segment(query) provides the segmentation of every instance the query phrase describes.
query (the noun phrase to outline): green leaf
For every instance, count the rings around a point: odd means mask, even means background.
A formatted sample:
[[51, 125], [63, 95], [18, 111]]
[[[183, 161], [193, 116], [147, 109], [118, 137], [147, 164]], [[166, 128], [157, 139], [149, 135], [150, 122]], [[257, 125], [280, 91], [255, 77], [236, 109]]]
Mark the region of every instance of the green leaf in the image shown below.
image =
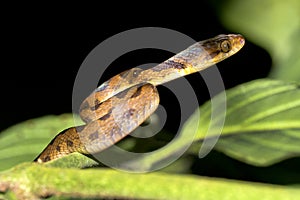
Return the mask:
[[[300, 141], [299, 137], [300, 123], [299, 119], [300, 117], [300, 93], [298, 85], [285, 83], [281, 81], [267, 80], [259, 80], [244, 84], [232, 89], [227, 92], [227, 102], [226, 120], [223, 129], [222, 135], [215, 148], [220, 151], [239, 160], [253, 165], [264, 166], [269, 165], [294, 156], [299, 156], [300, 149], [298, 145]], [[221, 113], [211, 121], [211, 101], [201, 107], [200, 124], [197, 121], [200, 114], [195, 114], [185, 124], [181, 133], [176, 138], [176, 139], [164, 147], [144, 156], [138, 157], [131, 161], [126, 162], [124, 168], [136, 171], [147, 171], [161, 163], [169, 163], [179, 151], [187, 147], [193, 136], [196, 129], [196, 140], [202, 140], [207, 136], [208, 138], [215, 138], [220, 133], [219, 128], [220, 121], [224, 120]], [[91, 159], [81, 155], [71, 155], [48, 164], [50, 165], [64, 167], [84, 167], [96, 164]], [[219, 99], [217, 95], [214, 99], [217, 109], [223, 106], [224, 99]], [[193, 145], [192, 153], [198, 152], [200, 145]], [[206, 130], [210, 130], [208, 137]], [[80, 160], [80, 162], [74, 162], [74, 160]], [[206, 148], [205, 144], [202, 148]]]
[[51, 140], [54, 136], [64, 129], [74, 125], [74, 120], [72, 114], [64, 114], [59, 116], [47, 116], [29, 120], [13, 126], [7, 129], [0, 133], [0, 170], [7, 169], [19, 163], [29, 161], [33, 161], [38, 155], [47, 145]]
[[[46, 164], [24, 163], [0, 173], [0, 198], [23, 198], [34, 199], [51, 195], [56, 195], [52, 198], [66, 199], [83, 198], [128, 198], [137, 199], [141, 198], [150, 199], [296, 199], [300, 194], [298, 188], [229, 180], [186, 175], [178, 175], [154, 172], [145, 174], [129, 173], [106, 169], [88, 169], [84, 170], [64, 167], [79, 167], [93, 165], [91, 159], [77, 153], [68, 156]], [[298, 85], [272, 80], [258, 80], [227, 90], [227, 114], [223, 132], [215, 148], [231, 156], [248, 163], [259, 165], [267, 165], [289, 157], [300, 155], [299, 140], [300, 121], [298, 122], [300, 110], [300, 93]], [[222, 115], [219, 115], [211, 121], [211, 102], [208, 102], [201, 107], [200, 125], [197, 121], [200, 112], [198, 109], [185, 125], [182, 132], [174, 142], [151, 155], [140, 159], [141, 165], [140, 169], [147, 169], [164, 159], [168, 158], [186, 145], [191, 140], [187, 136], [196, 130], [196, 139], [202, 141], [206, 135], [208, 129], [210, 130], [209, 139], [212, 139], [218, 135], [218, 126], [222, 120]], [[8, 143], [14, 141], [16, 145], [23, 145], [16, 138], [15, 134], [24, 129], [32, 141], [39, 141], [33, 138], [40, 138], [42, 130], [34, 131], [37, 127], [42, 127], [46, 130], [54, 123], [61, 124], [62, 116], [56, 117], [51, 116], [39, 119], [35, 119], [30, 131], [28, 121], [10, 128], [8, 133], [1, 134], [1, 147], [9, 147]], [[217, 109], [223, 106], [224, 98], [214, 97], [215, 105]], [[32, 152], [32, 160], [50, 140], [48, 136], [41, 148], [36, 148], [37, 153]], [[51, 139], [60, 130], [53, 130], [50, 134]], [[17, 155], [27, 154], [27, 150]], [[79, 162], [74, 166], [67, 164]], [[69, 119], [73, 119], [72, 115], [67, 115]], [[200, 146], [198, 142], [196, 153]], [[44, 120], [48, 122], [43, 126]]]
[[219, 9], [218, 11], [220, 21], [229, 29], [231, 29], [244, 35], [246, 39], [266, 49], [270, 54], [272, 58], [274, 66], [271, 72], [271, 77], [273, 78], [285, 80], [291, 80], [300, 81], [300, 57], [298, 56], [300, 51], [300, 11], [299, 13], [300, 5], [300, 1], [296, 0], [275, 1], [273, 0], [253, 0], [249, 1], [229, 0], [222, 3], [221, 5], [218, 0], [215, 4]]
[[[244, 84], [232, 89], [227, 92], [227, 108], [225, 126], [224, 124], [222, 135], [215, 148], [220, 151], [226, 154], [249, 164], [263, 166], [269, 165], [290, 157], [299, 156], [300, 152], [299, 144], [300, 116], [300, 93], [298, 85], [285, 83], [280, 81], [266, 80], [259, 80]], [[24, 122], [8, 129], [1, 134], [0, 143], [0, 155], [1, 169], [5, 169], [18, 163], [26, 161], [32, 161], [59, 131], [74, 124], [72, 115], [50, 116]], [[181, 133], [176, 138], [176, 139], [164, 147], [148, 154], [126, 163], [126, 166], [132, 170], [143, 171], [151, 170], [155, 166], [163, 161], [172, 162], [172, 157], [181, 150], [185, 151], [196, 130], [196, 140], [203, 140], [206, 136], [208, 130], [210, 130], [208, 138], [215, 138], [220, 133], [218, 126], [223, 119], [221, 113], [211, 121], [211, 101], [201, 107], [200, 124], [198, 124], [199, 110], [186, 122]], [[90, 158], [76, 153], [46, 164], [50, 166], [69, 167], [85, 167], [98, 164]], [[224, 106], [224, 99], [218, 99], [218, 96], [214, 98], [216, 108]], [[192, 153], [198, 152], [200, 144], [193, 146]]]
[[[254, 165], [261, 166], [270, 165], [280, 161], [291, 157], [300, 156], [300, 90], [299, 85], [272, 80], [258, 80], [240, 85], [227, 91], [227, 104], [226, 119], [221, 136], [216, 144], [215, 149], [241, 161]], [[204, 138], [209, 139], [213, 139], [220, 134], [214, 127], [218, 125], [220, 120], [222, 120], [222, 116], [211, 119], [211, 103], [209, 101], [201, 107], [201, 124], [198, 128], [193, 122], [195, 118], [199, 117], [197, 113], [193, 115], [186, 124], [183, 132], [188, 132], [197, 128], [197, 139], [203, 141]], [[216, 105], [220, 106], [225, 103], [222, 98]], [[194, 145], [193, 153], [197, 152]], [[205, 135], [211, 127], [209, 134]]]
[[230, 180], [214, 178], [202, 177], [191, 175], [179, 175], [163, 173], [158, 172], [154, 173], [138, 174], [122, 172], [116, 170], [104, 169], [89, 169], [83, 170], [77, 169], [55, 168], [49, 168], [44, 165], [33, 163], [24, 163], [9, 170], [0, 173], [0, 192], [12, 196], [9, 191], [13, 191], [14, 195], [19, 199], [35, 199], [55, 195], [54, 197], [59, 199], [66, 198], [72, 199], [76, 198], [109, 199], [202, 199], [210, 200], [221, 199], [241, 200], [245, 199], [258, 200], [268, 199], [277, 200], [282, 199], [286, 200], [291, 199], [296, 199], [300, 194], [300, 190], [296, 188], [291, 187]]

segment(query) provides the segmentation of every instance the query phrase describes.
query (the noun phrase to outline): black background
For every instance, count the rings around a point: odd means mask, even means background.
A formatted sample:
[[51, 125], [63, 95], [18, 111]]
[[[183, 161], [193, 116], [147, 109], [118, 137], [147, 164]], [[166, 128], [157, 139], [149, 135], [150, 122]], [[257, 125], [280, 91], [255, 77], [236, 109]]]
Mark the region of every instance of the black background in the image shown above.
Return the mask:
[[[149, 5], [145, 2], [138, 8], [118, 4], [112, 5], [85, 5], [79, 4], [73, 9], [72, 5], [64, 6], [51, 5], [43, 6], [37, 8], [29, 5], [13, 5], [6, 9], [10, 11], [4, 14], [2, 26], [2, 34], [1, 95], [1, 116], [0, 131], [12, 125], [25, 120], [51, 114], [59, 114], [72, 112], [72, 93], [73, 85], [78, 69], [85, 58], [94, 47], [109, 37], [126, 30], [141, 27], [162, 27], [172, 29], [185, 34], [198, 41], [212, 37], [222, 33], [233, 33], [221, 25], [218, 20], [216, 12], [209, 1], [203, 1], [196, 5], [176, 5], [172, 7], [160, 5]], [[217, 65], [227, 89], [250, 80], [266, 77], [271, 67], [271, 59], [266, 51], [246, 40], [246, 46], [236, 55], [222, 62]], [[153, 62], [161, 62], [173, 55], [168, 52], [153, 50], [143, 50], [134, 52], [124, 56], [115, 62], [109, 67], [117, 70], [110, 70], [100, 80], [104, 80], [119, 72], [123, 71], [126, 67], [131, 68], [144, 63]], [[211, 165], [205, 170], [200, 172], [195, 169], [195, 173], [214, 176], [226, 176], [226, 168], [223, 172], [216, 168], [222, 159], [230, 160], [219, 155], [215, 152], [211, 155], [219, 157], [219, 161], [209, 157], [200, 161], [199, 165]], [[265, 169], [258, 169], [232, 160], [230, 171], [242, 167], [246, 170], [234, 175], [230, 178], [236, 178], [248, 180], [252, 180], [249, 170], [257, 170], [263, 174]], [[201, 102], [208, 100], [204, 83], [200, 84], [198, 75], [190, 75], [187, 80], [198, 83], [197, 93], [202, 97]], [[160, 88], [161, 101], [165, 103], [167, 94]], [[193, 167], [197, 169], [197, 164]]]
[[[162, 27], [172, 29], [185, 34], [198, 41], [209, 38], [222, 33], [232, 33], [220, 24], [209, 2], [204, 1], [197, 6], [206, 9], [182, 12], [186, 9], [156, 8], [147, 12], [138, 9], [124, 10], [121, 14], [111, 6], [97, 5], [84, 5], [80, 8], [75, 9], [50, 6], [38, 8], [25, 9], [12, 7], [9, 13], [5, 15], [2, 31], [3, 32], [1, 78], [1, 120], [0, 131], [11, 125], [28, 119], [50, 114], [57, 114], [72, 112], [72, 93], [73, 85], [78, 69], [91, 50], [104, 40], [120, 32], [134, 28], [143, 27]], [[243, 50], [233, 57], [218, 64], [218, 68], [221, 73], [226, 89], [238, 84], [266, 76], [271, 66], [270, 56], [262, 49], [247, 41]], [[170, 57], [172, 53], [155, 50], [143, 50], [123, 56], [111, 66], [105, 76], [101, 78], [102, 81], [117, 73], [140, 64], [151, 62], [162, 62]], [[194, 78], [199, 84], [198, 77], [192, 75], [187, 78], [192, 81]]]

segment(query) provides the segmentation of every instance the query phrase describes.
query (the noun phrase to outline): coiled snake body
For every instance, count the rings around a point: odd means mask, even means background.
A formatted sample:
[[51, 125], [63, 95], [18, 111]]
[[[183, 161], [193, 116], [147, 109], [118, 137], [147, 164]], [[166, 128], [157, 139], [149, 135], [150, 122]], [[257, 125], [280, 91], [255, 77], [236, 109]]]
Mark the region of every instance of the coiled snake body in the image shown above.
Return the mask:
[[192, 73], [202, 70], [223, 60], [239, 51], [243, 46], [245, 42], [244, 38], [240, 35], [236, 34], [231, 34], [227, 35], [219, 35], [213, 38], [196, 43], [162, 63], [150, 69], [133, 68], [117, 75], [105, 82], [83, 101], [80, 107], [80, 115], [86, 125], [67, 129], [58, 134], [35, 160], [40, 163], [52, 160], [74, 152], [78, 152], [86, 154], [93, 154], [101, 151], [116, 143], [134, 130], [150, 116], [156, 109], [159, 104], [159, 96], [155, 86], [159, 85]]

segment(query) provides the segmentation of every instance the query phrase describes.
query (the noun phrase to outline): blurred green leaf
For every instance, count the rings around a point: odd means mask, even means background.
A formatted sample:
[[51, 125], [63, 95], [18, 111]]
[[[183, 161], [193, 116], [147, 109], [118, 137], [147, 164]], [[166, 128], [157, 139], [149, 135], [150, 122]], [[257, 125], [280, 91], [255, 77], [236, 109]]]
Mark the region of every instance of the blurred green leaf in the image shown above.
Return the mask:
[[19, 199], [36, 199], [51, 195], [55, 195], [54, 199], [57, 198], [61, 199], [66, 197], [70, 199], [78, 198], [101, 199], [176, 199], [204, 199], [209, 200], [222, 199], [241, 200], [245, 199], [257, 200], [270, 199], [274, 200], [278, 199], [296, 199], [300, 194], [300, 190], [292, 187], [258, 183], [237, 181], [224, 179], [202, 177], [191, 175], [179, 175], [163, 173], [147, 173], [143, 174], [129, 173], [108, 169], [85, 169], [87, 170], [75, 169], [49, 168], [44, 165], [40, 165], [35, 163], [24, 163], [9, 170], [0, 173], [0, 192], [4, 193], [6, 190], [10, 197], [9, 191], [13, 191], [15, 196]]
[[[282, 81], [268, 80], [258, 80], [240, 85], [227, 91], [227, 102], [222, 99], [217, 103], [217, 106], [227, 103], [226, 119], [221, 136], [216, 144], [215, 149], [241, 161], [254, 165], [261, 166], [270, 165], [287, 158], [300, 156], [300, 89], [299, 85], [286, 83]], [[186, 124], [183, 132], [188, 132], [193, 131], [198, 127], [196, 138], [202, 141], [204, 137], [213, 138], [217, 137], [220, 133], [213, 128], [218, 125], [220, 120], [222, 120], [222, 116], [211, 120], [211, 102], [207, 102], [201, 109], [201, 113], [200, 126], [194, 123], [194, 118], [199, 118], [198, 114], [193, 115]], [[194, 147], [192, 152], [197, 153], [197, 149]], [[210, 126], [210, 131], [208, 135], [206, 134]]]
[[[56, 195], [55, 198], [65, 197], [100, 198], [111, 197], [170, 199], [178, 198], [187, 199], [295, 199], [299, 194], [299, 190], [295, 188], [253, 183], [184, 175], [172, 175], [164, 173], [133, 174], [104, 169], [67, 169], [61, 167], [75, 167], [77, 166], [64, 164], [80, 162], [77, 167], [83, 167], [80, 163], [93, 164], [90, 159], [78, 153], [74, 153], [69, 156], [45, 164], [29, 163], [24, 163], [0, 173], [0, 190], [5, 198], [12, 195], [25, 195], [31, 198], [41, 196]], [[225, 124], [222, 135], [215, 148], [228, 155], [245, 162], [256, 165], [268, 165], [286, 158], [300, 155], [300, 123], [299, 119], [300, 115], [300, 92], [299, 85], [273, 80], [256, 80], [228, 90], [226, 102], [228, 106]], [[73, 125], [73, 115], [63, 115], [61, 116], [49, 116], [27, 121], [12, 127], [1, 133], [0, 146], [1, 163], [5, 162], [2, 151], [14, 145], [13, 153], [7, 150], [12, 157], [29, 155], [30, 161], [46, 146], [51, 138], [61, 130]], [[156, 152], [152, 155], [138, 161], [140, 170], [149, 169], [158, 162], [171, 156], [188, 143], [191, 138], [186, 137], [196, 130], [197, 134], [195, 139], [202, 142], [210, 126], [211, 131], [208, 137], [213, 138], [219, 134], [213, 125], [218, 125], [222, 117], [221, 115], [215, 119], [211, 119], [211, 102], [206, 102], [201, 108], [200, 124], [196, 123], [199, 115], [199, 110], [186, 122], [182, 131], [178, 136], [176, 141]], [[216, 107], [222, 107], [225, 99], [216, 97]], [[200, 144], [194, 144], [193, 152], [197, 154]], [[30, 145], [36, 146], [33, 150]], [[21, 146], [22, 151], [16, 146]], [[27, 147], [25, 152], [23, 145]]]
[[215, 4], [218, 9], [219, 19], [226, 27], [242, 34], [249, 40], [258, 45], [266, 49], [271, 54], [274, 65], [271, 72], [271, 77], [284, 80], [293, 80], [300, 81], [300, 57], [298, 56], [300, 52], [300, 1], [296, 0], [275, 1], [271, 0], [252, 0], [248, 1], [232, 0], [228, 0], [223, 2], [215, 1]]
[[74, 126], [74, 120], [72, 114], [64, 114], [59, 116], [47, 116], [29, 120], [26, 121], [13, 126], [7, 129], [0, 133], [0, 170], [7, 169], [19, 163], [29, 161], [33, 161], [38, 155], [47, 145], [51, 140], [54, 136], [64, 129], [69, 127]]
[[[232, 157], [253, 165], [266, 166], [290, 157], [299, 156], [300, 152], [299, 141], [300, 143], [300, 103], [300, 93], [299, 86], [295, 84], [289, 84], [281, 81], [267, 80], [259, 80], [244, 84], [232, 89], [227, 92], [227, 106], [226, 119], [222, 134], [220, 139], [215, 147], [218, 150]], [[70, 127], [73, 123], [73, 118], [71, 114], [57, 117], [52, 116], [28, 121], [13, 127], [1, 134], [0, 145], [0, 161], [5, 164], [1, 165], [2, 170], [21, 162], [33, 160], [57, 133], [64, 128], [61, 126]], [[145, 156], [137, 157], [131, 161], [125, 160], [125, 166], [132, 170], [145, 171], [152, 169], [156, 164], [163, 161], [170, 162], [178, 152], [187, 148], [192, 139], [196, 131], [196, 140], [202, 141], [205, 137], [212, 138], [216, 137], [219, 133], [218, 126], [223, 119], [221, 114], [211, 121], [211, 101], [201, 107], [200, 125], [198, 124], [199, 110], [186, 122], [181, 133], [171, 142], [167, 145]], [[92, 159], [79, 154], [73, 154], [67, 157], [48, 163], [52, 166], [69, 167], [84, 167], [96, 164]], [[216, 107], [220, 107], [224, 105], [224, 99], [217, 100], [219, 96], [215, 97]], [[199, 149], [199, 145], [195, 145], [198, 147], [192, 150], [195, 154]], [[210, 131], [208, 136], [205, 135], [210, 127]], [[81, 161], [74, 163], [74, 159]]]

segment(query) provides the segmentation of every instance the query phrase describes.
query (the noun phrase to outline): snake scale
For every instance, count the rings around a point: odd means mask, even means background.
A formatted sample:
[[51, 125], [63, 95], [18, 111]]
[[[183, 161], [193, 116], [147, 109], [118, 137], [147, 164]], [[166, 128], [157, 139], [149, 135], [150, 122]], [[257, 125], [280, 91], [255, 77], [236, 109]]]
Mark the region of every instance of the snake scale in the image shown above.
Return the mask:
[[155, 86], [166, 83], [167, 82], [207, 68], [229, 57], [237, 52], [243, 47], [245, 40], [240, 34], [230, 34], [226, 35], [222, 34], [210, 39], [204, 40], [196, 43], [165, 61], [149, 69], [132, 68], [113, 77], [101, 85], [88, 96], [83, 102], [80, 107], [80, 116], [86, 124], [81, 126], [69, 128], [59, 133], [38, 156], [35, 161], [41, 163], [62, 157], [73, 152], [77, 152], [85, 154], [93, 154], [101, 151], [116, 143], [130, 133], [146, 120], [156, 109], [159, 104], [159, 96]]

